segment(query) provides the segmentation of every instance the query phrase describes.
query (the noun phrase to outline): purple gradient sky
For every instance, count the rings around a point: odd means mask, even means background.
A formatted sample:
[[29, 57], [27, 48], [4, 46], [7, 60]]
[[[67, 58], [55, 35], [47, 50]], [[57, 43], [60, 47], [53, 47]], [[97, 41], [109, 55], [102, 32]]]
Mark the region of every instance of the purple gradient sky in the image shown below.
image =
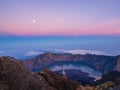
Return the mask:
[[26, 36], [53, 35], [66, 35], [70, 36], [72, 35], [76, 36], [81, 35], [120, 35], [120, 9], [119, 11], [120, 5], [120, 0], [0, 0], [0, 34], [9, 34], [22, 36]]
[[24, 53], [27, 52], [36, 50], [39, 51], [42, 49], [62, 49], [73, 50], [71, 49], [78, 50], [95, 50], [104, 52], [111, 55], [119, 55], [120, 53], [120, 0], [0, 0], [0, 56], [7, 55], [18, 57], [24, 56]]

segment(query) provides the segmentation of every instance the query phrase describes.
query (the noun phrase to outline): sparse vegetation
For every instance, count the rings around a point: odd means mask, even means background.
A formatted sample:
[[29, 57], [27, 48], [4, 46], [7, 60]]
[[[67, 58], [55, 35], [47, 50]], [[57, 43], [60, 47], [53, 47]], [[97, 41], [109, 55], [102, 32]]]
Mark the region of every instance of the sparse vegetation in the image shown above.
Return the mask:
[[115, 86], [115, 83], [111, 81], [108, 81], [104, 83], [97, 86], [96, 85], [96, 89], [94, 90], [107, 90], [111, 87]]

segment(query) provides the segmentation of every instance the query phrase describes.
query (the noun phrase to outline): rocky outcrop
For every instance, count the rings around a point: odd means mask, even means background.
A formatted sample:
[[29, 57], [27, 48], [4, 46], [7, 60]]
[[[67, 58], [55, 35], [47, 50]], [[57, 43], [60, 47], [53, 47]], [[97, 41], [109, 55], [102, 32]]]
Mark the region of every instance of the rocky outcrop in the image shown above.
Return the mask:
[[96, 55], [91, 55], [89, 54], [85, 55], [75, 54], [77, 55], [69, 54], [60, 54], [52, 53], [48, 52], [50, 53], [45, 53], [35, 57], [36, 58], [34, 58], [24, 61], [23, 62], [26, 68], [30, 70], [33, 70], [41, 68], [51, 64], [55, 62], [62, 61], [67, 61], [76, 62], [80, 62], [89, 66], [96, 70], [101, 71], [104, 73], [108, 72], [109, 71], [115, 70], [116, 68], [118, 57], [116, 56], [112, 56]]
[[60, 78], [62, 77], [58, 75], [54, 73], [53, 73], [48, 69], [44, 69], [43, 71], [36, 73], [39, 75], [45, 78], [45, 79], [48, 83], [50, 85], [53, 87], [54, 87], [58, 90], [76, 90], [76, 86], [77, 88], [80, 84], [74, 81], [70, 80], [68, 80], [68, 79], [64, 77]]
[[36, 73], [31, 72], [26, 70], [23, 65], [21, 61], [9, 58], [10, 57], [0, 57], [0, 90], [77, 90], [75, 89], [82, 90], [80, 89], [79, 88], [80, 84], [76, 82], [69, 80], [63, 77], [57, 75], [51, 72], [50, 70], [46, 69], [40, 72]]
[[[0, 60], [0, 90], [47, 90], [51, 87], [49, 86], [48, 86], [44, 78], [40, 76], [38, 76], [26, 70], [23, 66], [21, 61], [10, 59], [12, 58], [5, 57], [1, 57]], [[42, 80], [39, 80], [40, 79]]]

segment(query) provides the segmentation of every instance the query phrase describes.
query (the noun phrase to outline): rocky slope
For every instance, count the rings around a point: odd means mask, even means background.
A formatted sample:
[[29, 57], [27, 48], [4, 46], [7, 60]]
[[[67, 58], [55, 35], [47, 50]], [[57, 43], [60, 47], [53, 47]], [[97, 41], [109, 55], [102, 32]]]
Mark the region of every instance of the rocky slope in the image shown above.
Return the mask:
[[47, 52], [49, 53], [40, 54], [42, 55], [37, 56], [34, 58], [24, 61], [23, 62], [26, 68], [30, 70], [33, 70], [41, 68], [51, 64], [55, 62], [62, 61], [69, 61], [76, 62], [80, 62], [89, 66], [96, 70], [101, 71], [104, 73], [109, 72], [107, 71], [118, 70], [120, 66], [119, 67], [118, 61], [120, 56], [112, 56], [96, 55], [91, 55], [89, 54], [85, 55], [75, 54], [77, 55], [69, 54], [59, 54], [53, 53]]
[[[93, 86], [83, 86], [76, 82], [68, 79], [64, 76], [60, 76], [52, 72], [48, 69], [44, 69], [43, 71], [32, 73], [34, 72], [27, 71], [24, 67], [22, 62], [13, 58], [9, 57], [0, 57], [0, 90], [96, 90], [95, 88], [97, 87]], [[104, 77], [100, 80], [104, 81], [99, 83], [101, 84], [105, 82], [110, 80], [116, 83], [117, 85], [111, 90], [119, 90], [120, 84], [120, 73], [115, 71], [111, 72], [110, 72], [102, 76]], [[100, 90], [102, 89], [97, 89]], [[116, 78], [117, 76], [117, 80]]]
[[9, 58], [10, 57], [0, 57], [0, 90], [81, 90], [80, 88], [80, 84], [76, 82], [69, 80], [68, 79], [55, 74], [50, 71], [51, 70], [46, 69], [40, 72], [34, 73], [26, 70], [23, 65], [21, 61]]
[[[103, 75], [101, 79], [96, 81], [92, 83], [90, 84], [97, 87], [96, 88], [96, 90], [119, 90], [120, 90], [120, 72], [116, 71], [111, 71]], [[96, 85], [97, 85], [98, 86], [96, 86]], [[99, 88], [98, 89], [98, 87], [99, 87]], [[105, 88], [106, 88], [107, 89], [105, 89]]]

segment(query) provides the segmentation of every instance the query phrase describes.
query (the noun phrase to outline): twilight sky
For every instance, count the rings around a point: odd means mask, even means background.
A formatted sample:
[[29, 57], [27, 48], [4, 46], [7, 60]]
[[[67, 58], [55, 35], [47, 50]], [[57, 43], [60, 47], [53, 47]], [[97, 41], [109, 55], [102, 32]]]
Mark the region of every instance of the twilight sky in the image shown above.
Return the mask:
[[119, 11], [120, 5], [120, 0], [0, 0], [0, 33], [7, 34], [27, 36], [34, 35], [82, 35], [120, 35], [120, 9]]
[[[80, 50], [87, 50], [98, 51], [112, 55], [116, 55], [120, 54], [120, 4], [120, 0], [0, 0], [0, 56], [5, 55], [13, 55], [18, 54], [23, 55], [28, 52], [35, 54], [36, 53], [44, 51], [45, 50], [39, 51], [42, 49], [56, 49], [60, 49], [75, 50], [73, 51]], [[58, 51], [62, 51], [64, 50], [60, 50]], [[18, 52], [20, 53], [15, 53]]]

